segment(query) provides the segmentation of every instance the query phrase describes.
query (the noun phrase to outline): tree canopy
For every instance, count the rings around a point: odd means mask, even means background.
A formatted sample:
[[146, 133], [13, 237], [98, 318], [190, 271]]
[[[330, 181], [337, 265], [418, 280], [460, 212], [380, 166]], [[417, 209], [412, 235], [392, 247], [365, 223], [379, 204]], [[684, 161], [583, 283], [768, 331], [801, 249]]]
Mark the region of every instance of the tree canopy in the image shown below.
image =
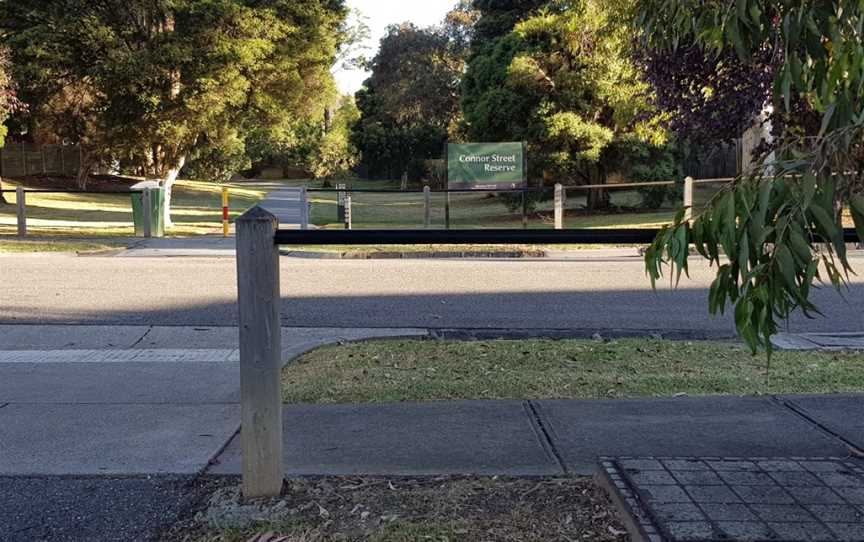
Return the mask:
[[710, 309], [721, 313], [729, 302], [734, 303], [736, 327], [754, 350], [760, 346], [771, 349], [770, 336], [777, 332], [778, 322], [798, 309], [811, 316], [819, 311], [810, 300], [813, 283], [821, 280], [840, 288], [849, 270], [842, 229], [842, 211], [847, 205], [860, 234], [864, 234], [864, 77], [863, 5], [854, 0], [840, 0], [828, 3], [744, 0], [706, 3], [695, 0], [644, 0], [638, 4], [635, 21], [643, 30], [646, 45], [673, 51], [684, 43], [692, 43], [715, 57], [732, 54], [745, 63], [769, 44], [779, 57], [772, 85], [772, 100], [792, 117], [802, 104], [822, 117], [816, 136], [792, 126], [782, 132], [775, 154], [765, 155], [762, 167], [719, 194], [691, 224], [682, 215], [660, 235], [645, 257], [652, 281], [660, 277], [663, 263], [670, 263], [678, 276], [687, 269], [688, 243], [693, 241], [700, 253], [718, 266], [717, 278], [711, 288]]
[[[604, 184], [610, 170], [623, 164], [635, 145], [663, 146], [667, 139], [650, 99], [650, 90], [629, 53], [629, 28], [622, 24], [605, 2], [587, 0], [522, 4], [521, 19], [513, 9], [502, 12], [497, 2], [482, 13], [478, 27], [490, 19], [500, 22], [483, 30], [488, 34], [513, 22], [512, 29], [475, 45], [463, 83], [462, 107], [468, 136], [480, 140], [527, 140], [532, 154], [532, 175], [536, 180], [551, 177], [579, 184]], [[602, 203], [602, 193], [591, 202], [592, 206]]]
[[357, 103], [362, 117], [355, 127], [352, 140], [361, 153], [363, 166], [370, 177], [398, 178], [405, 174], [413, 178], [423, 176], [423, 160], [441, 157], [449, 134], [459, 113], [459, 84], [464, 62], [464, 47], [458, 25], [420, 29], [410, 23], [390, 27], [381, 42], [379, 51], [370, 63], [371, 75], [357, 95]]
[[107, 155], [146, 175], [164, 180], [167, 190], [190, 155], [204, 148], [237, 148], [254, 126], [289, 138], [298, 118], [323, 115], [324, 106], [335, 93], [330, 69], [340, 45], [346, 9], [342, 0], [312, 0], [300, 2], [289, 0], [134, 0], [94, 2], [87, 0], [18, 0], [0, 3], [0, 26], [3, 43], [11, 49], [15, 79], [21, 82], [21, 97], [33, 106], [27, 120], [35, 133], [79, 143], [92, 161]]

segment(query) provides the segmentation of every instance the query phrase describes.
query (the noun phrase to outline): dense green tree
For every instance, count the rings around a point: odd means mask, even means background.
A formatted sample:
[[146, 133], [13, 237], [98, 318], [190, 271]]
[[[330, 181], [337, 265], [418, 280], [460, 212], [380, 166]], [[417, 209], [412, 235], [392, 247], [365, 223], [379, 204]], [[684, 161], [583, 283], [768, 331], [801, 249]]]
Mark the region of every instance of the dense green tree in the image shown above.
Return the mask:
[[[552, 1], [537, 10], [534, 2], [522, 10], [524, 16], [520, 21], [514, 10], [501, 13], [497, 7], [484, 14], [478, 23], [477, 36], [508, 26], [506, 22], [517, 20], [510, 32], [476, 44], [464, 81], [462, 104], [468, 134], [472, 139], [493, 141], [524, 140], [529, 144], [531, 175], [538, 183], [549, 177], [578, 184], [604, 184], [613, 169], [622, 166], [634, 142], [665, 145], [665, 131], [653, 114], [648, 88], [629, 56], [629, 27], [620, 24], [606, 3], [592, 0]], [[588, 201], [592, 208], [604, 206], [608, 201], [605, 191], [593, 191]], [[482, 28], [483, 20], [488, 17], [501, 23]]]
[[315, 178], [329, 179], [339, 176], [348, 176], [359, 161], [359, 152], [350, 140], [353, 127], [359, 120], [360, 112], [352, 96], [344, 96], [339, 99], [338, 105], [333, 113], [328, 115], [328, 120], [321, 131], [318, 141], [308, 159], [308, 169]]
[[858, 0], [838, 0], [831, 2], [742, 0], [705, 3], [697, 0], [643, 0], [639, 4], [635, 21], [643, 31], [647, 46], [672, 50], [681, 43], [693, 43], [717, 57], [734, 52], [742, 62], [756, 54], [771, 39], [780, 58], [773, 85], [773, 101], [788, 114], [794, 114], [797, 102], [822, 116], [821, 127], [815, 141], [797, 129], [784, 130], [774, 156], [766, 155], [759, 170], [742, 178], [721, 194], [690, 223], [682, 216], [660, 235], [645, 257], [652, 281], [660, 277], [665, 263], [670, 263], [678, 276], [687, 269], [688, 243], [694, 242], [700, 254], [719, 266], [709, 299], [711, 312], [722, 312], [728, 303], [734, 304], [737, 329], [755, 351], [760, 346], [771, 349], [770, 336], [777, 332], [778, 322], [799, 308], [808, 316], [818, 312], [809, 299], [814, 283], [821, 280], [840, 288], [850, 270], [843, 243], [841, 209], [848, 205], [860, 235], [864, 236], [864, 41], [861, 34], [864, 23], [864, 6]]
[[[3, 147], [8, 130], [5, 124], [6, 119], [12, 111], [20, 106], [15, 93], [10, 73], [10, 68], [8, 52], [0, 48], [0, 148]], [[0, 178], [0, 204], [6, 203], [2, 189], [2, 178]]]
[[[111, 154], [150, 176], [161, 179], [168, 193], [167, 217], [170, 221], [170, 189], [185, 161], [205, 146], [233, 153], [253, 126], [288, 137], [299, 118], [322, 117], [326, 99], [333, 95], [332, 66], [340, 44], [346, 10], [342, 0], [114, 0], [95, 2], [89, 0], [9, 0], [0, 2], [1, 39], [11, 49], [17, 80], [22, 81], [22, 98], [32, 105], [33, 126], [46, 126], [97, 154]], [[62, 122], [45, 122], [53, 116]]]
[[361, 153], [363, 166], [368, 176], [394, 178], [406, 175], [416, 179], [424, 174], [424, 160], [441, 157], [448, 136], [454, 128], [459, 112], [459, 87], [474, 13], [462, 1], [447, 17], [441, 26], [423, 29], [410, 24], [391, 26], [370, 66], [372, 74], [356, 97], [361, 117], [354, 129], [352, 140]]

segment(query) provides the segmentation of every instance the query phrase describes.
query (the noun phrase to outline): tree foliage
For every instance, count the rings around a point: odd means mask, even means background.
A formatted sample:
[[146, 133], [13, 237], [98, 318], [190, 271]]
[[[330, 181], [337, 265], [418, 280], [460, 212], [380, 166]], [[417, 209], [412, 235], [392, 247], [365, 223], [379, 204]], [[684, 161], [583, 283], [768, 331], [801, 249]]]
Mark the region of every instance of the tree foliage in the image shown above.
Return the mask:
[[771, 101], [771, 90], [778, 59], [768, 44], [743, 62], [732, 50], [718, 56], [705, 51], [697, 45], [687, 44], [672, 50], [662, 49], [637, 48], [635, 54], [647, 80], [651, 85], [657, 107], [665, 113], [669, 128], [679, 137], [694, 144], [708, 145], [736, 138], [753, 125], [754, 121]]
[[370, 177], [396, 178], [406, 173], [415, 178], [422, 175], [423, 161], [440, 157], [450, 131], [459, 111], [459, 84], [464, 62], [464, 29], [459, 25], [470, 21], [470, 16], [457, 18], [449, 25], [423, 29], [410, 24], [391, 26], [381, 42], [379, 51], [370, 64], [372, 74], [355, 97], [362, 117], [354, 129], [352, 140], [361, 153], [363, 165]]
[[33, 106], [30, 121], [35, 130], [55, 133], [93, 152], [118, 158], [141, 172], [164, 180], [168, 188], [190, 155], [206, 147], [232, 153], [254, 127], [289, 136], [298, 118], [323, 116], [323, 105], [333, 94], [333, 82], [329, 71], [339, 47], [346, 10], [341, 0], [111, 0], [96, 2], [85, 0], [20, 0], [0, 3], [2, 39], [12, 52], [16, 78], [22, 85], [22, 97]]
[[[531, 176], [541, 182], [544, 177], [579, 184], [604, 184], [611, 169], [623, 164], [634, 143], [639, 142], [660, 146], [665, 145], [665, 131], [657, 119], [650, 101], [649, 89], [638, 67], [629, 55], [629, 27], [620, 23], [608, 3], [591, 0], [515, 3], [522, 5], [521, 18], [514, 9], [502, 11], [496, 2], [477, 2], [489, 6], [478, 22], [478, 35], [514, 23], [510, 31], [477, 43], [464, 80], [462, 104], [468, 135], [474, 139], [494, 141], [527, 140], [531, 154]], [[603, 205], [605, 199], [601, 193], [592, 193], [591, 207]]]
[[839, 289], [850, 270], [843, 241], [841, 209], [848, 205], [859, 233], [864, 235], [864, 109], [864, 41], [861, 34], [864, 23], [864, 7], [858, 1], [840, 0], [829, 3], [742, 0], [707, 3], [691, 0], [647, 0], [641, 3], [636, 19], [649, 46], [674, 50], [681, 43], [694, 42], [706, 52], [720, 57], [733, 51], [743, 63], [774, 37], [777, 50], [782, 56], [772, 84], [773, 101], [781, 106], [785, 114], [793, 115], [799, 103], [821, 115], [821, 125], [815, 141], [804, 130], [785, 129], [773, 159], [766, 156], [762, 169], [742, 178], [720, 194], [690, 224], [682, 215], [659, 236], [646, 255], [647, 270], [653, 282], [662, 275], [664, 264], [670, 264], [676, 277], [687, 271], [688, 243], [694, 242], [700, 254], [719, 267], [710, 294], [710, 311], [722, 312], [729, 303], [733, 304], [737, 329], [755, 351], [761, 346], [771, 350], [770, 336], [778, 330], [778, 323], [799, 308], [807, 317], [819, 313], [809, 299], [814, 283], [825, 282]]
[[[14, 110], [21, 109], [22, 105], [18, 100], [15, 92], [15, 88], [11, 78], [9, 57], [8, 52], [4, 49], [0, 48], [0, 147], [1, 149], [4, 145], [8, 130], [5, 124], [6, 119]], [[0, 204], [6, 203], [3, 192], [0, 192]], [[0, 191], [2, 189], [2, 179], [0, 179]]]
[[329, 179], [340, 176], [345, 177], [350, 175], [352, 169], [358, 164], [359, 152], [351, 141], [351, 134], [353, 127], [359, 120], [361, 114], [352, 96], [343, 96], [340, 100], [338, 106], [333, 114], [331, 122], [320, 132], [319, 139], [309, 157], [308, 168], [315, 178]]

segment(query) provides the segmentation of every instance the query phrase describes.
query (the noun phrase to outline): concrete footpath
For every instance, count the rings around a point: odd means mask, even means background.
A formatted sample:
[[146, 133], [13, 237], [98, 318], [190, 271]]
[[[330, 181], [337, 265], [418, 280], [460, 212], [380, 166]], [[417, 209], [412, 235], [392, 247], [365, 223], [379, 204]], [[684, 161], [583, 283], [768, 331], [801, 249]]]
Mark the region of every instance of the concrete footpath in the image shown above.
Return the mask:
[[[199, 476], [239, 473], [239, 374], [235, 327], [87, 326], [50, 326], [0, 325], [0, 526], [0, 540], [148, 540], [177, 519], [200, 495]], [[598, 456], [672, 456], [847, 457], [850, 449], [864, 449], [864, 396], [735, 397], [654, 399], [619, 401], [469, 401], [368, 405], [290, 405], [285, 408], [285, 466], [291, 475], [359, 474], [382, 475], [495, 474], [520, 476], [590, 474], [596, 469]], [[283, 329], [284, 360], [322, 344], [376, 337], [427, 336], [427, 330], [288, 328]]]

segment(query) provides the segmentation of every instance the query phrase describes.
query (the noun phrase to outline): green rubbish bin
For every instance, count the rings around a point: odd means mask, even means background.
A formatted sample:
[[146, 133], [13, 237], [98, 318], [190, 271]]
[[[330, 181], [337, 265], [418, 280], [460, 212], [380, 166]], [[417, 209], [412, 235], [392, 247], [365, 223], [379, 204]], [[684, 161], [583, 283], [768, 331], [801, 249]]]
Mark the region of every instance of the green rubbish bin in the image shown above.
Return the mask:
[[136, 237], [144, 237], [144, 190], [149, 191], [151, 204], [151, 237], [164, 237], [165, 233], [164, 208], [165, 200], [165, 189], [156, 182], [143, 182], [132, 186], [131, 189], [133, 191], [131, 195], [134, 227], [134, 233]]

